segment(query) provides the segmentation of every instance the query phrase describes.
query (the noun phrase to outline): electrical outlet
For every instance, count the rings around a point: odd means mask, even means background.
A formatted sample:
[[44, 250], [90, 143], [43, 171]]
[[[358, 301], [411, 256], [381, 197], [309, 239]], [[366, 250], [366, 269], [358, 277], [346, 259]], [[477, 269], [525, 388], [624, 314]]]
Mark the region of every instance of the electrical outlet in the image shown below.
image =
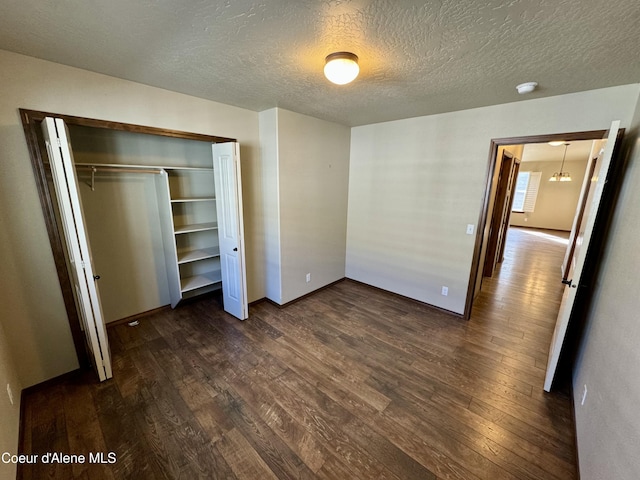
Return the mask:
[[308, 284], [311, 280], [311, 273], [307, 273], [306, 276], [306, 281]]
[[466, 234], [471, 235], [474, 233], [474, 225], [472, 224], [468, 224], [466, 230]]
[[448, 294], [448, 287], [446, 286], [442, 286], [441, 294], [444, 296], [447, 296]]
[[584, 405], [586, 400], [587, 394], [587, 386], [585, 383], [584, 386], [583, 393], [581, 401], [581, 405]]
[[9, 399], [9, 400], [12, 406], [14, 404], [12, 391], [9, 383], [7, 383], [7, 392]]

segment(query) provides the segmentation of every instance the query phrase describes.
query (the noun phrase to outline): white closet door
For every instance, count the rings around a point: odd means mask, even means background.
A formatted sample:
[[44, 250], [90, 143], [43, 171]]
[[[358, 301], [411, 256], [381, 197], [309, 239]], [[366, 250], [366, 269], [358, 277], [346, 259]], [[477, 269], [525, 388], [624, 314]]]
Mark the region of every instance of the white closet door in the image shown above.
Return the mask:
[[88, 347], [93, 356], [93, 362], [100, 380], [103, 381], [112, 377], [111, 359], [105, 325], [91, 259], [90, 250], [78, 190], [78, 184], [66, 128], [63, 120], [46, 117], [42, 125], [65, 237], [77, 309], [80, 316]]
[[213, 144], [213, 161], [216, 195], [216, 201], [222, 282], [224, 310], [239, 319], [244, 321], [248, 316], [248, 308], [246, 292], [246, 275], [242, 205], [241, 174], [240, 170], [239, 147], [236, 142]]

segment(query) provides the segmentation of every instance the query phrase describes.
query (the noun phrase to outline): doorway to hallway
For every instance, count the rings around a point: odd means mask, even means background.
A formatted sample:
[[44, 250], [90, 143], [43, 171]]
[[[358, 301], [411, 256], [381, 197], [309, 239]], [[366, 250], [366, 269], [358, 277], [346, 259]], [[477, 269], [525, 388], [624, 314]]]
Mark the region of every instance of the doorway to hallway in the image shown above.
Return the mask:
[[476, 299], [472, 313], [473, 321], [485, 328], [489, 332], [499, 330], [505, 334], [492, 338], [492, 342], [501, 345], [505, 350], [503, 361], [517, 368], [523, 368], [538, 377], [541, 387], [543, 383], [549, 348], [564, 287], [558, 280], [560, 273], [560, 267], [568, 244], [569, 232], [517, 227], [510, 227], [504, 250], [504, 260], [500, 263], [492, 277], [486, 277], [483, 281], [480, 293]]

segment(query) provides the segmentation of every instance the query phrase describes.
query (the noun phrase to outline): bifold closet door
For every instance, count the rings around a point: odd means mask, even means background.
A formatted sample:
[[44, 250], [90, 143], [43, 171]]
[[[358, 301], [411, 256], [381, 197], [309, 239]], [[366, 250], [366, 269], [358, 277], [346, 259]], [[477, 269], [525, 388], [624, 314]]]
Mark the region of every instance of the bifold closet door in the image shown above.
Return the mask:
[[55, 191], [60, 213], [70, 267], [70, 274], [73, 284], [75, 301], [87, 344], [99, 379], [103, 381], [112, 377], [111, 360], [106, 330], [90, 252], [89, 243], [82, 211], [73, 159], [65, 123], [62, 119], [48, 117], [41, 123], [52, 172]]
[[213, 144], [213, 160], [220, 257], [224, 310], [239, 319], [244, 321], [248, 316], [248, 304], [246, 290], [246, 272], [242, 204], [241, 173], [240, 168], [239, 145], [235, 142]]

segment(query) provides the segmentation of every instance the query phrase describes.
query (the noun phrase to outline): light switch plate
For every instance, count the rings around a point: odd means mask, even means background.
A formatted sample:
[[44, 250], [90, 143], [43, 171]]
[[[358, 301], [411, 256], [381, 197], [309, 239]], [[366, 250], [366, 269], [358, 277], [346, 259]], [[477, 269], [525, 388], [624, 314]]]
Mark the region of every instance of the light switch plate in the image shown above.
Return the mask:
[[474, 233], [474, 225], [472, 224], [468, 224], [466, 230], [466, 234], [471, 235]]

